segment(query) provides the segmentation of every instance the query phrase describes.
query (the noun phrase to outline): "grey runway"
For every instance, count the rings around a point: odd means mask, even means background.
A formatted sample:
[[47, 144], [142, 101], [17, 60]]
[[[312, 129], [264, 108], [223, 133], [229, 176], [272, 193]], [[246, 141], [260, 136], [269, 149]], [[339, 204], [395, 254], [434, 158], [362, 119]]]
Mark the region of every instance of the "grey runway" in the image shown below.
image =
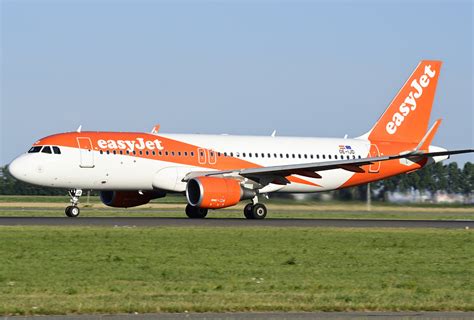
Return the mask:
[[74, 320], [150, 320], [154, 319], [167, 320], [178, 320], [182, 319], [199, 320], [252, 320], [256, 319], [279, 320], [298, 320], [321, 319], [418, 319], [474, 319], [474, 312], [287, 312], [279, 312], [275, 313], [271, 312], [253, 313], [178, 313], [144, 314], [97, 315], [39, 316], [28, 316], [0, 317], [0, 320], [28, 320], [32, 319], [41, 320], [57, 320], [61, 319]]
[[392, 220], [370, 219], [287, 219], [269, 218], [262, 220], [251, 220], [236, 218], [213, 218], [199, 219], [177, 218], [151, 217], [80, 217], [76, 218], [58, 217], [0, 217], [0, 225], [7, 226], [98, 226], [121, 227], [310, 227], [330, 227], [353, 228], [440, 228], [461, 229], [474, 228], [474, 220]]

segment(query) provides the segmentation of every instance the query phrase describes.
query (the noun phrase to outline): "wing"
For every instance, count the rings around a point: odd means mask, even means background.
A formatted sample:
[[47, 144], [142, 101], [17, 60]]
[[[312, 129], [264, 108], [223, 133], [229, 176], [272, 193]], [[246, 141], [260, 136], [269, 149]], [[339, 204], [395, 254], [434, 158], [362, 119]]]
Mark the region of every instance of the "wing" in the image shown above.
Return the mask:
[[400, 154], [358, 159], [341, 160], [296, 164], [288, 165], [274, 166], [218, 171], [192, 172], [186, 176], [185, 181], [198, 176], [215, 176], [217, 175], [243, 177], [253, 180], [264, 185], [271, 183], [282, 184], [290, 183], [285, 177], [295, 174], [313, 178], [322, 178], [317, 172], [336, 169], [342, 169], [348, 171], [359, 173], [365, 172], [362, 166], [385, 161], [405, 158], [417, 161], [423, 158], [442, 156], [474, 152], [474, 149], [468, 149], [447, 151], [431, 152], [421, 152], [415, 148], [415, 151]]

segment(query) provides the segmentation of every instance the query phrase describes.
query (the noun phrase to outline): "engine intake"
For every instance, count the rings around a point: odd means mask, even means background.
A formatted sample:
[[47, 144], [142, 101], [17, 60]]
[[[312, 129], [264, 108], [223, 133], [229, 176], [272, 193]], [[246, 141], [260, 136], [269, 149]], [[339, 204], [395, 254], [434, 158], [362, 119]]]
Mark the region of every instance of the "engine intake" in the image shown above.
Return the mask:
[[235, 205], [241, 200], [253, 198], [257, 193], [253, 190], [243, 188], [238, 180], [228, 178], [206, 177], [197, 177], [189, 180], [186, 186], [186, 196], [189, 204], [196, 207], [212, 209], [229, 207]]
[[106, 205], [112, 207], [117, 207], [124, 208], [133, 207], [145, 204], [149, 202], [150, 200], [163, 197], [167, 194], [161, 191], [146, 191], [142, 192], [134, 191], [100, 191], [100, 197], [101, 201]]

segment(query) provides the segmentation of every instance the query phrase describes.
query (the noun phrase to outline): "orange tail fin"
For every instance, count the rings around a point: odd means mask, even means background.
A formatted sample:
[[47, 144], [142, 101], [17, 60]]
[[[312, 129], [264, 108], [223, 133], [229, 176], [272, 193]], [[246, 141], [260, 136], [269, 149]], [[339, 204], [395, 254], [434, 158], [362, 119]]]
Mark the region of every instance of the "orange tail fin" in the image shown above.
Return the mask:
[[392, 101], [389, 106], [368, 134], [369, 141], [392, 141], [414, 143], [419, 143], [427, 131], [432, 107], [442, 62], [438, 61], [422, 60], [407, 81]]

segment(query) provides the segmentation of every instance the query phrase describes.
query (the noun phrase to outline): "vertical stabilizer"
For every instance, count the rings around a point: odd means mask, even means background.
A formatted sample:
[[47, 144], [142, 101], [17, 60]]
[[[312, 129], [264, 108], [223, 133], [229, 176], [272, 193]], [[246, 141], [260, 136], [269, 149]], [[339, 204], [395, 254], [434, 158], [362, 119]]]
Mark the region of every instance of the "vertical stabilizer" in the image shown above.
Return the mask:
[[419, 64], [385, 111], [368, 134], [364, 136], [371, 141], [390, 141], [414, 143], [418, 143], [424, 136], [427, 131], [433, 102], [442, 63], [441, 61], [423, 60]]

